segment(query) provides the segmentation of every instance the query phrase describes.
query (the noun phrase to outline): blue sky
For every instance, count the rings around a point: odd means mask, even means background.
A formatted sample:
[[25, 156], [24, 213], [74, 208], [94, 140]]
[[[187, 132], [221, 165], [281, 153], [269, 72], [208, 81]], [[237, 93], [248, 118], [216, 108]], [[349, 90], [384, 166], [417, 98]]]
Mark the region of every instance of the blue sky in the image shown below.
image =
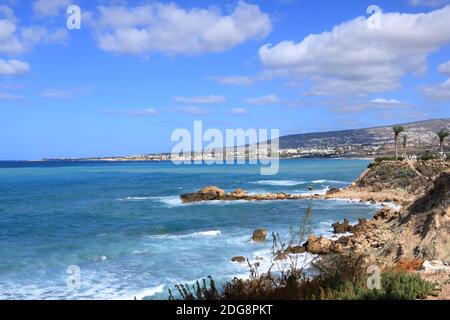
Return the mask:
[[[2, 0], [0, 6], [0, 160], [123, 155], [170, 151], [173, 145], [169, 135], [177, 128], [192, 129], [194, 120], [203, 120], [205, 128], [267, 128], [279, 128], [282, 135], [363, 127], [450, 116], [450, 0], [353, 1], [293, 0], [255, 1], [97, 1], [43, 0], [30, 1]], [[73, 3], [82, 9], [81, 30], [67, 30], [65, 9]], [[382, 9], [379, 29], [368, 29], [366, 9], [374, 3]]]

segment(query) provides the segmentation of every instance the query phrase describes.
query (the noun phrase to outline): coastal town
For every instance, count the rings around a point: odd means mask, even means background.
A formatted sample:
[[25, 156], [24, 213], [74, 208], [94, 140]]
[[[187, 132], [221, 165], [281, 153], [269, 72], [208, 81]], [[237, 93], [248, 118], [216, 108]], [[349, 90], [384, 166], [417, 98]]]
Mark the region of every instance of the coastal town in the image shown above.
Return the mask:
[[[99, 157], [60, 159], [49, 159], [53, 160], [98, 161], [172, 161], [176, 162], [209, 161], [248, 161], [270, 157], [284, 159], [317, 158], [372, 158], [392, 155], [396, 144], [394, 133], [391, 126], [385, 126], [371, 128], [329, 132], [302, 134], [280, 137], [276, 143], [261, 143], [257, 145], [250, 145], [225, 148], [221, 149], [211, 149], [174, 154], [168, 152], [160, 153], [112, 157]], [[403, 131], [398, 135], [398, 151], [400, 156], [411, 159], [419, 158], [424, 155], [435, 155], [442, 153], [440, 140], [437, 134], [440, 130], [444, 132], [450, 131], [450, 119], [440, 119], [402, 124]], [[447, 154], [445, 146], [443, 153]]]

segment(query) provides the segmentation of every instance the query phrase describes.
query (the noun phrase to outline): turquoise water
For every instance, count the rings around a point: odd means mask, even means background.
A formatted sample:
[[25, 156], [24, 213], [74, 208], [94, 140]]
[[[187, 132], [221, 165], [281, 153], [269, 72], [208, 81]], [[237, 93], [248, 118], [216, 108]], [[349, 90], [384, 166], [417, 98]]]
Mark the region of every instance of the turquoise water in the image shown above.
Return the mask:
[[[330, 223], [345, 217], [353, 221], [373, 214], [377, 207], [369, 204], [340, 201], [306, 200], [270, 202], [241, 202], [225, 203], [219, 202], [182, 205], [178, 194], [196, 191], [206, 185], [216, 185], [228, 191], [239, 187], [255, 193], [282, 191], [292, 193], [308, 193], [308, 186], [313, 186], [316, 192], [324, 192], [331, 187], [343, 187], [356, 178], [366, 167], [369, 162], [361, 160], [281, 160], [279, 175], [262, 177], [257, 166], [209, 166], [205, 165], [177, 166], [169, 162], [95, 163], [50, 162], [44, 163], [0, 162], [0, 299], [118, 299], [138, 297], [167, 298], [167, 289], [176, 283], [189, 282], [210, 275], [219, 280], [248, 273], [246, 267], [230, 262], [231, 256], [242, 255], [252, 259], [269, 255], [271, 244], [255, 244], [250, 240], [253, 229], [265, 227], [270, 231], [288, 235], [290, 226], [295, 226], [308, 206], [313, 208], [313, 225], [315, 233], [329, 236], [331, 232]], [[66, 287], [67, 267], [75, 264], [81, 269], [81, 288], [75, 289]]]

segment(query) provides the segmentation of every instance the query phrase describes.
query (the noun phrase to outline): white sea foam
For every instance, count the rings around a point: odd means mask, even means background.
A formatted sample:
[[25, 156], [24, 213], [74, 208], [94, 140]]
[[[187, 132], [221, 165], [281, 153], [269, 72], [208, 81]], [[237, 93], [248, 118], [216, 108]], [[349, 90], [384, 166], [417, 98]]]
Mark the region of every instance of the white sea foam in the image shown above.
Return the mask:
[[250, 182], [253, 184], [267, 185], [274, 186], [293, 186], [305, 184], [307, 182], [300, 180], [259, 180], [261, 181]]
[[211, 231], [197, 232], [192, 234], [192, 236], [217, 236], [222, 234], [220, 230], [213, 230]]
[[398, 211], [402, 209], [402, 207], [403, 206], [399, 205], [389, 202], [383, 202], [382, 205]]
[[148, 251], [146, 250], [134, 250], [132, 253], [135, 255], [147, 255], [148, 253]]
[[[290, 254], [284, 259], [278, 260], [274, 260], [273, 254], [271, 249], [265, 248], [266, 249], [255, 250], [249, 260], [250, 264], [253, 265], [258, 264], [258, 271], [260, 274], [269, 272], [269, 270], [273, 272], [281, 272], [287, 268], [289, 268], [290, 264], [295, 261], [297, 263], [297, 267], [307, 269], [312, 266], [312, 262], [318, 259], [319, 256], [308, 253], [294, 254]], [[239, 274], [235, 276], [242, 279], [249, 279], [249, 273], [245, 274]], [[242, 268], [249, 269], [248, 263], [239, 264]]]
[[143, 201], [152, 199], [154, 197], [140, 197], [136, 196], [136, 197], [131, 196], [129, 197], [117, 199], [120, 201]]
[[179, 196], [131, 196], [125, 198], [117, 199], [120, 201], [154, 201], [163, 203], [169, 206], [176, 206], [183, 205]]
[[153, 197], [153, 200], [160, 202], [167, 205], [171, 207], [183, 205], [180, 197], [178, 196], [163, 196], [161, 197]]
[[309, 195], [317, 195], [315, 194], [321, 195], [325, 195], [329, 190], [329, 186], [325, 186], [325, 187], [320, 189], [308, 191], [298, 191], [298, 189], [294, 195], [304, 195], [302, 196]]
[[98, 256], [93, 259], [96, 261], [104, 261], [108, 258], [105, 256]]
[[167, 239], [188, 238], [197, 237], [213, 237], [218, 236], [223, 234], [220, 230], [209, 230], [207, 231], [196, 232], [189, 234], [177, 234], [179, 235], [173, 234], [152, 235], [148, 236], [152, 238]]
[[143, 290], [139, 292], [132, 296], [120, 297], [115, 300], [141, 300], [145, 298], [146, 297], [151, 297], [159, 293], [163, 293], [166, 286], [165, 284], [160, 284], [160, 285], [146, 289]]
[[313, 180], [312, 183], [317, 184], [329, 183], [340, 184], [350, 184], [350, 182], [343, 181], [337, 180], [329, 180], [323, 179], [325, 180]]

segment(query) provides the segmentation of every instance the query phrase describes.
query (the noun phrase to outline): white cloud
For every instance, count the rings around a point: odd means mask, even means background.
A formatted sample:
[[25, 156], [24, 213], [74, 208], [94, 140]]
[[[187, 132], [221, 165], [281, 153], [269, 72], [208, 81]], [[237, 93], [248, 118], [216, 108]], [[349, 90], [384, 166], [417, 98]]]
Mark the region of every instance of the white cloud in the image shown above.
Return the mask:
[[448, 79], [444, 82], [436, 85], [424, 86], [420, 88], [420, 91], [427, 97], [433, 100], [438, 101], [450, 101], [450, 79]]
[[383, 92], [398, 89], [401, 85], [400, 81], [407, 73], [416, 74], [425, 72], [427, 68], [427, 56], [450, 42], [450, 5], [441, 9], [427, 13], [417, 14], [383, 13], [381, 17], [381, 30], [372, 30], [367, 27], [366, 19], [362, 17], [337, 25], [332, 30], [317, 34], [311, 34], [298, 43], [290, 41], [283, 41], [275, 45], [268, 44], [261, 47], [259, 51], [260, 59], [265, 66], [274, 72], [287, 74], [296, 79], [305, 78], [312, 81], [312, 88], [309, 94], [316, 95], [365, 95], [371, 93]]
[[215, 104], [222, 103], [226, 101], [226, 97], [219, 95], [209, 95], [207, 96], [186, 97], [176, 96], [178, 97], [173, 97], [173, 101], [178, 103], [187, 104]]
[[10, 60], [6, 60], [0, 59], [0, 75], [18, 75], [27, 73], [31, 70], [29, 64], [21, 61], [12, 59]]
[[231, 114], [236, 115], [240, 115], [247, 114], [248, 112], [248, 110], [244, 108], [232, 108], [230, 111]]
[[169, 111], [171, 111], [184, 114], [193, 115], [198, 115], [196, 116], [202, 115], [206, 115], [210, 113], [211, 111], [210, 109], [201, 107], [184, 107], [180, 108], [174, 108]]
[[74, 98], [73, 93], [69, 91], [65, 90], [47, 90], [43, 92], [40, 95], [46, 98], [53, 99], [70, 99]]
[[23, 100], [23, 96], [9, 93], [5, 92], [0, 92], [0, 100], [6, 101], [10, 101], [10, 102], [14, 101]]
[[281, 101], [279, 97], [273, 94], [269, 95], [259, 97], [255, 97], [247, 98], [245, 101], [246, 103], [256, 105], [270, 105], [280, 103]]
[[370, 101], [372, 103], [382, 104], [389, 105], [396, 105], [407, 104], [398, 100], [392, 99], [377, 98]]
[[439, 6], [450, 3], [450, 0], [409, 0], [409, 4], [413, 6], [423, 6], [434, 7]]
[[41, 96], [50, 99], [60, 99], [67, 100], [76, 98], [78, 96], [88, 94], [91, 92], [91, 89], [86, 87], [79, 87], [81, 88], [61, 89], [49, 89], [44, 91], [40, 93]]
[[41, 16], [55, 16], [59, 14], [70, 5], [72, 4], [72, 0], [36, 0], [33, 4], [33, 10], [36, 15]]
[[253, 39], [260, 39], [268, 35], [272, 28], [269, 16], [261, 11], [257, 5], [248, 4], [241, 0], [229, 15], [222, 15], [220, 11], [215, 8], [204, 9], [200, 8], [184, 9], [173, 3], [156, 3], [129, 8], [122, 6], [100, 6], [98, 15], [91, 15], [88, 23], [94, 26], [99, 47], [106, 51], [128, 54], [147, 54], [153, 52], [160, 52], [168, 54], [199, 54], [207, 52], [221, 52]]
[[216, 76], [208, 77], [212, 80], [216, 82], [224, 85], [239, 86], [249, 86], [253, 85], [255, 81], [251, 78], [246, 76], [238, 76], [234, 75], [236, 76]]
[[442, 64], [440, 66], [439, 64], [438, 70], [440, 73], [450, 76], [450, 61], [447, 62]]
[[157, 110], [154, 108], [148, 108], [146, 109], [129, 109], [117, 110], [111, 111], [112, 113], [122, 115], [135, 117], [139, 117], [154, 116], [159, 114], [158, 110]]
[[11, 8], [4, 6], [0, 6], [0, 53], [11, 55], [23, 54], [31, 50], [36, 45], [40, 44], [63, 43], [68, 39], [68, 33], [66, 29], [62, 28], [55, 30], [50, 30], [46, 28], [34, 26], [26, 27], [19, 27], [19, 26]]
[[329, 107], [332, 112], [340, 114], [357, 113], [368, 111], [373, 111], [377, 113], [381, 112], [404, 111], [409, 111], [414, 109], [415, 107], [405, 102], [393, 99], [377, 98], [367, 102], [363, 101], [349, 102], [345, 100], [334, 100], [325, 104]]
[[[425, 85], [418, 88], [426, 97], [432, 100], [439, 101], [450, 101], [450, 79], [448, 79], [441, 83], [433, 85]], [[438, 71], [445, 75], [450, 76], [450, 61], [442, 64], [438, 66]]]

